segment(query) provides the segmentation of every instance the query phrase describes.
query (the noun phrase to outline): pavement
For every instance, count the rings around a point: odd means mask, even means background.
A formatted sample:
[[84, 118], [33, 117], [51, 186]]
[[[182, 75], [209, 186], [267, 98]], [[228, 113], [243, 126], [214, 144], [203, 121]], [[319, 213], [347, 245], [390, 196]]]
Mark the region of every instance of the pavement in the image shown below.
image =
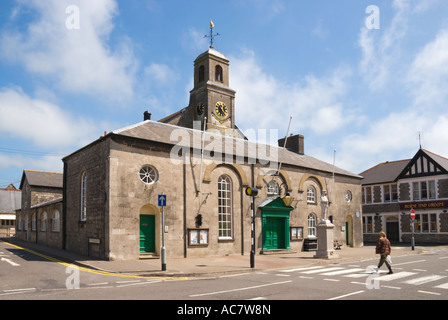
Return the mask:
[[[333, 264], [337, 263], [372, 259], [374, 265], [380, 257], [375, 254], [375, 247], [370, 245], [354, 248], [344, 246], [339, 250], [333, 251], [337, 258], [327, 259], [314, 258], [316, 251], [257, 255], [254, 260], [254, 268], [250, 268], [250, 257], [249, 252], [245, 255], [213, 256], [198, 258], [194, 257], [180, 258], [171, 258], [167, 255], [166, 271], [161, 271], [161, 259], [146, 259], [126, 261], [111, 261], [99, 260], [75, 253], [28, 242], [13, 237], [0, 239], [3, 241], [19, 247], [33, 253], [37, 253], [41, 256], [51, 258], [51, 260], [69, 263], [86, 268], [121, 275], [129, 275], [145, 277], [201, 277], [256, 272], [279, 269], [284, 269]], [[416, 247], [413, 252], [409, 246], [392, 246], [392, 257], [415, 254], [425, 252], [424, 247]]]

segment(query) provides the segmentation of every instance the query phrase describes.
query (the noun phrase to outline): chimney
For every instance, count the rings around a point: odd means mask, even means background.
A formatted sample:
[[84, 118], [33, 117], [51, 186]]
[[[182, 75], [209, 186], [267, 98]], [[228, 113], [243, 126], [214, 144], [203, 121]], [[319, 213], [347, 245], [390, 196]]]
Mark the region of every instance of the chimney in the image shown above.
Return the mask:
[[149, 120], [151, 120], [151, 112], [147, 111], [145, 111], [144, 114], [144, 121]]
[[[287, 149], [300, 155], [304, 155], [304, 136], [299, 134], [295, 135], [291, 134], [288, 138], [286, 144], [286, 149]], [[285, 138], [283, 138], [278, 140], [278, 143], [279, 147], [283, 147], [285, 142]]]

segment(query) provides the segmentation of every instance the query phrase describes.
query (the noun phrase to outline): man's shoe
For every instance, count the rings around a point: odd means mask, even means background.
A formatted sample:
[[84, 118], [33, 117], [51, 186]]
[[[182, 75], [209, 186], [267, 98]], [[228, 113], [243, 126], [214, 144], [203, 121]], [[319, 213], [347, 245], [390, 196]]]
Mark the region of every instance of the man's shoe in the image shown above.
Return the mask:
[[386, 274], [393, 274], [393, 271], [391, 270]]

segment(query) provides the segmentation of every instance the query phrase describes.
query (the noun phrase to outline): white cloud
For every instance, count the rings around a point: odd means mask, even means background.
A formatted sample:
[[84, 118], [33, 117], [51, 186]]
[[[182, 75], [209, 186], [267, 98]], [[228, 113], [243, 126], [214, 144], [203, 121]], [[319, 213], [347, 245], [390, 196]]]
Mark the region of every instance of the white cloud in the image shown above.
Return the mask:
[[246, 50], [243, 58], [232, 58], [232, 70], [230, 82], [230, 86], [237, 91], [236, 100], [236, 124], [245, 129], [257, 127], [265, 129], [276, 128], [286, 130], [287, 123], [290, 115], [294, 115], [292, 129], [302, 131], [308, 129], [321, 135], [330, 133], [340, 128], [354, 119], [350, 114], [343, 115], [344, 106], [341, 99], [347, 92], [347, 80], [351, 74], [349, 67], [340, 67], [325, 77], [319, 78], [313, 75], [306, 76], [304, 81], [290, 83], [277, 79], [263, 70], [261, 64], [257, 59], [254, 52]]
[[43, 100], [31, 98], [27, 95], [19, 88], [5, 89], [0, 90], [0, 124], [0, 132], [14, 137], [32, 141], [36, 146], [46, 148], [59, 148], [69, 146], [80, 146], [89, 142], [97, 135], [97, 124], [91, 121], [64, 111], [58, 106]]
[[157, 84], [165, 85], [171, 83], [172, 83], [179, 79], [180, 77], [174, 70], [167, 65], [165, 64], [161, 64], [153, 63], [144, 69], [145, 76], [149, 77], [149, 80]]
[[[37, 18], [29, 23], [24, 31], [10, 28], [2, 32], [0, 36], [0, 55], [7, 59], [23, 66], [29, 72], [48, 77], [56, 82], [57, 86], [65, 91], [95, 95], [99, 94], [114, 99], [121, 97], [130, 97], [133, 93], [133, 75], [136, 65], [136, 61], [133, 55], [132, 46], [127, 39], [123, 39], [121, 47], [113, 49], [108, 46], [108, 39], [114, 27], [112, 21], [118, 10], [116, 2], [112, 0], [97, 0], [93, 1], [85, 0], [53, 0], [43, 1], [33, 0], [29, 1], [19, 0], [17, 5], [23, 10], [30, 9], [38, 13]], [[68, 29], [65, 22], [72, 16], [66, 13], [66, 8], [71, 5], [79, 7], [79, 29]], [[20, 9], [14, 8], [15, 16], [20, 15]]]
[[446, 89], [448, 85], [448, 29], [444, 29], [439, 31], [435, 39], [426, 45], [416, 56], [410, 68], [408, 75], [408, 80], [411, 86], [411, 90], [415, 93], [414, 98], [415, 106], [422, 106], [426, 109], [436, 106], [440, 106], [445, 102], [448, 95]]

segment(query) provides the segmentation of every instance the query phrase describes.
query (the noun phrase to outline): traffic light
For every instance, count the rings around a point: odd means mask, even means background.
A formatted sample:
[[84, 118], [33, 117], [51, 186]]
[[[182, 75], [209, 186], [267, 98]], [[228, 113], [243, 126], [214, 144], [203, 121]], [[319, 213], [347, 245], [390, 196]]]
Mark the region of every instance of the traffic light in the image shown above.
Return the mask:
[[258, 195], [258, 189], [253, 187], [247, 187], [245, 193], [246, 191], [246, 195], [254, 197]]
[[195, 219], [197, 229], [198, 228], [202, 226], [202, 215], [200, 214], [198, 214]]

